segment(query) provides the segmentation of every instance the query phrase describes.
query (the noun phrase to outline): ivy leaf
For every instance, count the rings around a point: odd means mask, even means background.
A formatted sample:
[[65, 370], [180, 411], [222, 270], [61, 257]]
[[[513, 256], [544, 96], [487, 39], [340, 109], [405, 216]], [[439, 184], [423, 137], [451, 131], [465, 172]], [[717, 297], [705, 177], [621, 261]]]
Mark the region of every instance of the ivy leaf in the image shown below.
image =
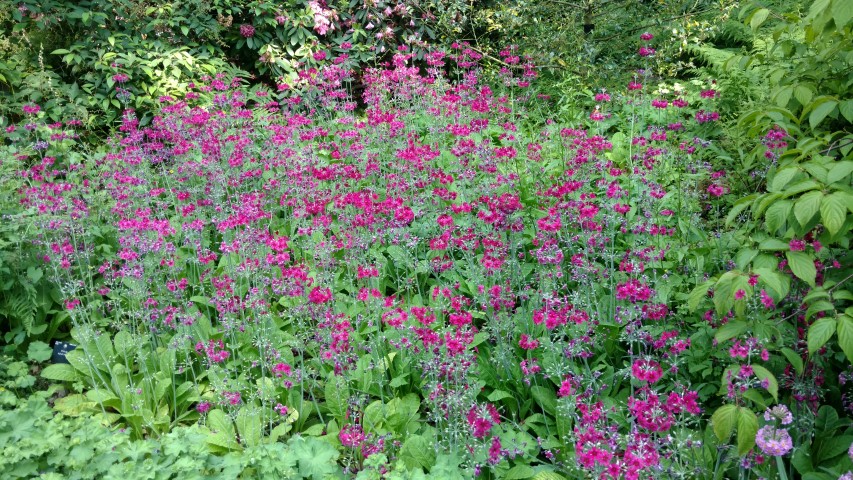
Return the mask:
[[832, 236], [836, 235], [845, 223], [847, 210], [846, 204], [840, 195], [834, 193], [823, 197], [820, 206], [821, 218], [824, 225]]
[[728, 404], [720, 407], [715, 411], [711, 418], [713, 429], [714, 432], [720, 442], [725, 442], [731, 435], [737, 422], [739, 414], [739, 407], [732, 404]]
[[753, 411], [746, 407], [740, 407], [737, 423], [738, 431], [737, 436], [738, 454], [742, 456], [748, 453], [755, 446], [755, 440], [758, 429], [758, 421], [757, 417]]
[[846, 314], [842, 314], [838, 316], [837, 323], [838, 343], [842, 350], [843, 350], [849, 361], [853, 362], [853, 318]]
[[821, 348], [823, 347], [836, 331], [836, 319], [826, 317], [818, 320], [809, 328], [808, 333], [807, 342], [809, 354], [812, 355]]
[[813, 258], [804, 252], [796, 251], [789, 251], [785, 253], [790, 267], [794, 275], [806, 282], [813, 287], [815, 286], [816, 270]]

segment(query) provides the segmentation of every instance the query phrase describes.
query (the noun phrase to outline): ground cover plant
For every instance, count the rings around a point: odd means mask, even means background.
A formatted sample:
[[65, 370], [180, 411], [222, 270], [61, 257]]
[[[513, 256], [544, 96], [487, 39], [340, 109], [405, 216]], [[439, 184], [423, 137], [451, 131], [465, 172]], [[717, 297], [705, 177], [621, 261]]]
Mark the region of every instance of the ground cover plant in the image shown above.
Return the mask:
[[[773, 77], [775, 107], [759, 106], [731, 124], [720, 107], [744, 101], [726, 98], [726, 82], [704, 77], [678, 81], [655, 77], [651, 67], [634, 71], [630, 83], [589, 95], [582, 119], [554, 116], [556, 101], [540, 93], [534, 61], [511, 46], [499, 52], [497, 82], [482, 69], [482, 53], [465, 43], [415, 52], [402, 44], [386, 66], [358, 70], [346, 50], [318, 54], [289, 81], [267, 86], [222, 73], [198, 77], [183, 93], [161, 96], [151, 122], [141, 123], [132, 95], [117, 96], [125, 112], [103, 148], [94, 151], [79, 141], [79, 121], [56, 123], [37, 102], [21, 106], [20, 121], [6, 128], [1, 174], [16, 196], [0, 199], [5, 218], [2, 266], [11, 274], [2, 289], [5, 353], [18, 355], [2, 363], [0, 434], [4, 444], [0, 472], [11, 478], [75, 476], [170, 478], [185, 475], [308, 478], [850, 478], [853, 474], [849, 389], [853, 351], [849, 248], [852, 208], [848, 59], [851, 18], [842, 2], [823, 2], [802, 16], [779, 19], [779, 42], [795, 42], [787, 76]], [[636, 62], [650, 67], [656, 63], [656, 36], [647, 32], [635, 36]], [[77, 347], [60, 363], [48, 365], [51, 341], [66, 333]], [[747, 7], [742, 18], [757, 31], [771, 14]], [[808, 76], [826, 60], [834, 67], [826, 85]], [[113, 79], [120, 90], [131, 91], [133, 80], [117, 70]]]

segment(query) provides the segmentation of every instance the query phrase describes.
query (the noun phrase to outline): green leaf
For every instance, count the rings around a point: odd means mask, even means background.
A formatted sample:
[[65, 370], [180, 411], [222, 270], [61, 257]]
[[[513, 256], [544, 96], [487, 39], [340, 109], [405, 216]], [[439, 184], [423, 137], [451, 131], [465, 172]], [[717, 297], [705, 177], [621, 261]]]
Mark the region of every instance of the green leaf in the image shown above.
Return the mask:
[[819, 210], [823, 193], [819, 191], [810, 191], [801, 196], [797, 201], [794, 208], [795, 217], [801, 226], [805, 227]]
[[39, 363], [44, 362], [51, 358], [52, 354], [52, 350], [48, 344], [44, 342], [39, 341], [35, 341], [30, 343], [28, 347], [27, 353], [28, 359]]
[[350, 396], [349, 389], [343, 377], [335, 376], [328, 378], [325, 387], [325, 396], [326, 406], [335, 418], [339, 419], [343, 419], [346, 413], [348, 406], [348, 401]]
[[690, 293], [688, 297], [688, 309], [692, 312], [696, 310], [704, 299], [707, 298], [707, 293], [714, 284], [716, 280], [711, 279], [695, 287]]
[[759, 380], [764, 381], [766, 380], [768, 383], [767, 391], [773, 396], [774, 400], [778, 401], [778, 382], [774, 375], [768, 370], [764, 367], [760, 365], [753, 364], [752, 367], [754, 372]]
[[747, 330], [749, 326], [746, 322], [739, 320], [733, 320], [720, 327], [715, 335], [715, 339], [718, 343], [722, 343], [743, 333]]
[[825, 317], [818, 320], [812, 324], [808, 331], [807, 342], [809, 355], [812, 355], [825, 345], [830, 338], [832, 337], [836, 330], [836, 319]]
[[775, 203], [768, 208], [765, 214], [765, 218], [767, 226], [767, 232], [774, 233], [784, 225], [794, 205], [790, 200], [783, 200]]
[[180, 28], [184, 36], [188, 36], [189, 32], [189, 28], [186, 26], [181, 26]]
[[840, 314], [837, 318], [837, 325], [838, 343], [840, 347], [844, 352], [850, 362], [853, 362], [853, 317], [846, 314]]
[[844, 101], [840, 103], [839, 108], [842, 115], [849, 122], [853, 123], [853, 99], [849, 99]]
[[[846, 179], [853, 171], [853, 161], [841, 161], [834, 165], [829, 171], [827, 175], [827, 183], [830, 184]], [[845, 183], [850, 183], [848, 182], [842, 182]]]
[[537, 386], [533, 386], [530, 390], [531, 395], [535, 399], [545, 412], [551, 415], [556, 415], [557, 400], [556, 395], [553, 389], [539, 385]]
[[809, 255], [800, 251], [787, 251], [786, 256], [790, 267], [795, 276], [806, 282], [813, 287], [815, 286], [816, 273], [816, 269], [813, 258]]
[[853, 19], [853, 3], [848, 0], [834, 0], [832, 3], [831, 10], [834, 22], [837, 30], [842, 31], [847, 24]]
[[802, 374], [804, 367], [803, 361], [799, 354], [789, 348], [786, 347], [781, 349], [781, 351], [786, 358], [793, 367], [798, 374]]
[[41, 371], [41, 377], [46, 379], [67, 382], [72, 382], [78, 380], [77, 370], [69, 364], [53, 364], [55, 365], [50, 365]]
[[752, 410], [746, 407], [740, 407], [737, 423], [737, 434], [738, 454], [741, 456], [745, 455], [755, 446], [755, 440], [758, 429], [758, 418]]
[[764, 8], [760, 8], [751, 15], [749, 23], [751, 28], [754, 32], [766, 21], [770, 13], [768, 9]]
[[412, 469], [417, 468], [422, 468], [427, 471], [435, 464], [435, 451], [430, 441], [419, 435], [411, 435], [405, 441], [400, 452], [400, 457], [408, 468]]
[[720, 442], [726, 442], [730, 437], [738, 420], [739, 414], [739, 407], [732, 404], [728, 404], [720, 407], [712, 414], [711, 421], [714, 432]]
[[842, 227], [846, 221], [847, 207], [842, 195], [834, 193], [823, 197], [820, 207], [821, 219], [824, 225], [833, 237]]
[[239, 411], [236, 417], [235, 422], [242, 443], [248, 447], [253, 447], [259, 445], [261, 440], [263, 427], [261, 423], [261, 418], [258, 412], [250, 412], [249, 407], [242, 407]]
[[534, 476], [535, 470], [531, 467], [527, 465], [516, 465], [508, 471], [506, 473], [503, 477], [506, 480], [521, 480], [530, 478]]
[[784, 251], [790, 249], [789, 244], [780, 240], [776, 238], [769, 238], [759, 243], [759, 250], [772, 251]]
[[801, 171], [796, 167], [792, 166], [778, 170], [774, 175], [770, 182], [768, 190], [772, 192], [779, 192]]
[[491, 402], [496, 402], [506, 398], [513, 398], [512, 394], [502, 390], [495, 390], [486, 398]]
[[812, 129], [816, 128], [836, 107], [839, 103], [835, 100], [829, 99], [824, 99], [817, 107], [812, 110], [809, 116], [809, 123]]

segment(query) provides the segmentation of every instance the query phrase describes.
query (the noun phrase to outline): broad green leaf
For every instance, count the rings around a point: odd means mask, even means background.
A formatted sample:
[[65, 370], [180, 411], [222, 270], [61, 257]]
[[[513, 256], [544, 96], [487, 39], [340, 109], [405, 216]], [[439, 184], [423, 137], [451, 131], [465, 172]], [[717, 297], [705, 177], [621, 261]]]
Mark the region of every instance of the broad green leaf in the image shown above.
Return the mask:
[[789, 290], [788, 281], [789, 283], [789, 278], [784, 276], [776, 270], [772, 270], [768, 268], [756, 268], [752, 272], [758, 275], [761, 282], [765, 284], [775, 295], [776, 300], [780, 300], [786, 296]]
[[786, 347], [781, 349], [782, 354], [785, 356], [789, 363], [793, 366], [795, 370], [798, 374], [802, 374], [804, 367], [803, 361], [799, 354], [789, 348]]
[[486, 398], [491, 402], [496, 402], [506, 398], [513, 398], [512, 394], [502, 390], [495, 390]]
[[829, 195], [824, 196], [821, 202], [820, 209], [822, 222], [829, 232], [833, 236], [840, 230], [846, 221], [847, 207], [841, 195], [834, 193]]
[[767, 381], [768, 384], [767, 391], [773, 396], [774, 400], [778, 401], [778, 382], [774, 375], [768, 370], [764, 367], [760, 365], [753, 364], [752, 367], [754, 372], [759, 380], [763, 381]]
[[837, 325], [838, 343], [840, 347], [844, 352], [850, 362], [853, 362], [853, 318], [846, 314], [840, 314], [837, 318]]
[[808, 308], [806, 312], [806, 318], [807, 320], [813, 317], [816, 313], [834, 309], [834, 305], [826, 300], [819, 300], [819, 301], [812, 303]]
[[44, 362], [51, 358], [52, 354], [52, 350], [48, 344], [44, 342], [38, 341], [32, 341], [28, 347], [27, 351], [27, 355], [28, 359], [39, 363]]
[[504, 474], [503, 478], [507, 480], [522, 480], [530, 478], [534, 476], [535, 470], [531, 467], [527, 465], [517, 465], [512, 468]]
[[746, 407], [740, 407], [737, 423], [737, 434], [738, 454], [741, 456], [745, 455], [755, 446], [755, 440], [758, 429], [758, 418], [752, 410]]
[[739, 407], [733, 404], [728, 404], [720, 407], [712, 414], [711, 421], [714, 432], [720, 442], [726, 442], [730, 437], [738, 420], [739, 414]]
[[707, 298], [707, 294], [710, 289], [714, 284], [716, 280], [711, 279], [695, 287], [690, 293], [688, 299], [688, 309], [692, 312], [696, 310], [704, 299]]
[[844, 179], [850, 175], [853, 171], [853, 161], [840, 161], [832, 167], [829, 171], [827, 175], [827, 183], [831, 184]]
[[78, 379], [77, 369], [68, 364], [53, 364], [55, 365], [50, 365], [41, 371], [41, 377], [51, 380], [72, 382]]
[[759, 243], [759, 250], [772, 251], [782, 251], [789, 250], [789, 244], [783, 241], [776, 238], [769, 238]]
[[259, 445], [261, 440], [263, 427], [261, 423], [261, 418], [258, 412], [254, 412], [250, 411], [249, 407], [242, 407], [239, 411], [236, 417], [235, 422], [242, 443], [248, 447], [253, 447]]
[[749, 324], [740, 320], [733, 320], [720, 327], [715, 335], [715, 340], [719, 343], [721, 343], [733, 338], [734, 338], [748, 330]]
[[400, 457], [409, 469], [422, 468], [427, 471], [435, 464], [435, 450], [429, 441], [422, 436], [418, 435], [411, 435], [405, 441], [400, 452]]
[[796, 202], [794, 209], [795, 217], [801, 226], [805, 227], [819, 210], [821, 203], [823, 193], [819, 191], [811, 191], [801, 196]]
[[809, 255], [800, 251], [789, 251], [785, 253], [790, 267], [795, 276], [806, 282], [813, 287], [815, 286], [816, 272], [816, 268], [814, 264], [814, 259]]
[[770, 187], [767, 189], [772, 192], [779, 192], [801, 171], [796, 167], [792, 166], [778, 170], [775, 174], [770, 182]]
[[825, 99], [816, 107], [812, 110], [809, 116], [809, 123], [812, 129], [816, 128], [836, 107], [839, 103], [835, 100], [829, 99]]
[[755, 31], [766, 21], [770, 13], [768, 9], [764, 8], [760, 8], [753, 13], [749, 21], [751, 29]]
[[849, 122], [853, 123], [853, 99], [849, 99], [844, 101], [839, 104], [839, 109], [842, 115]]
[[793, 207], [793, 203], [789, 200], [783, 200], [775, 203], [768, 208], [765, 214], [765, 218], [768, 232], [774, 233], [784, 225]]
[[325, 396], [326, 406], [335, 417], [339, 419], [343, 419], [347, 411], [348, 401], [350, 396], [348, 387], [343, 377], [337, 376], [332, 376], [327, 379], [325, 387]]
[[[833, 0], [831, 8], [831, 11], [836, 28], [839, 32], [843, 30], [853, 17], [853, 3], [848, 0]], [[853, 122], [853, 120], [849, 121]]]
[[818, 320], [812, 324], [808, 331], [807, 342], [809, 354], [812, 355], [825, 345], [830, 338], [832, 337], [836, 330], [836, 320], [833, 318], [825, 317]]

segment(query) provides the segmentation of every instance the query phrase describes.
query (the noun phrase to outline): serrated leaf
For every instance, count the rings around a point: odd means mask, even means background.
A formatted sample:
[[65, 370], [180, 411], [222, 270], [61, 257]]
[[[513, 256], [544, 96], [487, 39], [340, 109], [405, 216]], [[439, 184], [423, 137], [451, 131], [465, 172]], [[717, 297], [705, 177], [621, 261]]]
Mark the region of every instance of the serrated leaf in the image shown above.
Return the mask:
[[822, 222], [833, 237], [842, 227], [846, 221], [847, 207], [841, 195], [834, 193], [829, 195], [824, 196], [820, 205], [821, 218]]
[[711, 418], [712, 427], [715, 434], [720, 442], [726, 442], [730, 437], [738, 420], [739, 410], [738, 406], [732, 404], [728, 404], [720, 407], [714, 412]]
[[429, 441], [422, 436], [418, 435], [411, 435], [405, 441], [400, 452], [400, 457], [409, 469], [422, 468], [427, 471], [435, 464], [435, 450]]
[[249, 407], [244, 407], [239, 410], [235, 420], [235, 424], [242, 443], [248, 447], [253, 447], [259, 445], [261, 440], [263, 427], [261, 423], [261, 416], [255, 412], [250, 412]]
[[778, 170], [770, 181], [770, 186], [768, 190], [772, 192], [779, 192], [801, 171], [796, 167], [792, 166]]
[[690, 293], [688, 297], [688, 309], [692, 312], [696, 310], [704, 299], [707, 298], [707, 294], [710, 289], [716, 281], [712, 279], [705, 282], [695, 287]]
[[794, 209], [795, 217], [801, 226], [805, 227], [819, 210], [823, 196], [823, 193], [819, 191], [811, 191], [801, 196], [796, 202]]
[[790, 213], [793, 207], [793, 202], [786, 200], [777, 202], [770, 206], [765, 213], [765, 219], [768, 232], [774, 233], [778, 230], [785, 224]]
[[715, 340], [719, 343], [724, 342], [730, 339], [734, 338], [748, 330], [749, 325], [746, 322], [738, 320], [733, 320], [720, 327], [715, 335]]
[[853, 362], [853, 318], [846, 314], [840, 314], [837, 318], [837, 324], [838, 344], [847, 357], [850, 362]]
[[543, 471], [538, 473], [534, 476], [532, 480], [566, 480], [565, 477], [554, 472], [547, 471]]
[[835, 332], [836, 330], [836, 319], [825, 317], [818, 320], [812, 324], [808, 331], [807, 342], [809, 355], [812, 355], [825, 345]]
[[491, 402], [497, 402], [505, 398], [514, 398], [511, 394], [505, 391], [501, 390], [495, 390], [486, 398]]
[[838, 104], [837, 100], [827, 99], [823, 101], [816, 107], [812, 110], [809, 116], [809, 123], [812, 129], [816, 128], [836, 107]]
[[50, 365], [41, 371], [40, 376], [46, 379], [67, 382], [71, 382], [76, 381], [78, 377], [77, 370], [69, 364], [53, 364], [55, 365]]
[[535, 472], [531, 466], [525, 465], [516, 465], [504, 474], [503, 478], [507, 480], [522, 480], [530, 478], [534, 476]]
[[[841, 161], [834, 165], [829, 171], [827, 175], [827, 183], [830, 184], [843, 180], [850, 175], [853, 171], [853, 161]], [[845, 183], [850, 183], [848, 182], [842, 182]]]
[[755, 440], [758, 429], [758, 418], [752, 410], [746, 407], [740, 407], [737, 423], [737, 434], [738, 454], [741, 456], [745, 455], [755, 446]]
[[795, 276], [806, 282], [813, 287], [815, 286], [816, 273], [816, 269], [813, 258], [809, 255], [800, 251], [787, 251], [786, 256], [790, 268]]

